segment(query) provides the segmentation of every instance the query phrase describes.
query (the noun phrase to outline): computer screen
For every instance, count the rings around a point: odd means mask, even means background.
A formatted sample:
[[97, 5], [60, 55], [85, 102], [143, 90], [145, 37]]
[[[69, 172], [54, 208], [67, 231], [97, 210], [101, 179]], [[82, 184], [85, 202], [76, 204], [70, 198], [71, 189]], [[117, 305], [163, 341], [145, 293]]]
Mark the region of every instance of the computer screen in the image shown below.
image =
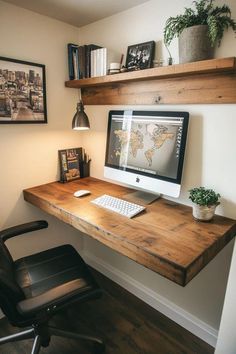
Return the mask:
[[183, 165], [186, 142], [189, 114], [185, 112], [149, 111], [130, 111], [109, 111], [106, 153], [104, 175], [113, 180], [156, 194], [160, 193], [175, 197], [179, 197], [181, 182]]

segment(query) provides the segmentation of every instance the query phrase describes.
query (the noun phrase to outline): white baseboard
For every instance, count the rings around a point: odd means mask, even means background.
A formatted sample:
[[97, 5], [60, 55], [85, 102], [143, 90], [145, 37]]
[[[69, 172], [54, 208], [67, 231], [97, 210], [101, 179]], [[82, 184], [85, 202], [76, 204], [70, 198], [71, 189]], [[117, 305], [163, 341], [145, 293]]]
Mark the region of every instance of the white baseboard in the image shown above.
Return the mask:
[[109, 264], [98, 258], [88, 251], [84, 250], [83, 253], [83, 257], [87, 264], [91, 266], [133, 294], [172, 320], [215, 348], [216, 345], [218, 331], [215, 329], [175, 304], [152, 290], [123, 272], [115, 268]]

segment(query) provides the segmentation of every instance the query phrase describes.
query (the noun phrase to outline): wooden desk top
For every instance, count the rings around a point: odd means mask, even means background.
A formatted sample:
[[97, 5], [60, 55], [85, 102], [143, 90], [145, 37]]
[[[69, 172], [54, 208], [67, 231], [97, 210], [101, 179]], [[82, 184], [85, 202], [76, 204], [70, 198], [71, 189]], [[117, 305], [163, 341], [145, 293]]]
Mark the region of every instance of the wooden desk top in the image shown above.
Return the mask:
[[[23, 190], [25, 200], [54, 216], [120, 253], [173, 281], [184, 286], [236, 235], [236, 221], [225, 217], [215, 216], [212, 222], [206, 223], [195, 221], [192, 216], [192, 211], [190, 207], [171, 202], [164, 199], [160, 199], [147, 206], [146, 211], [131, 219], [116, 214], [94, 205], [89, 201], [105, 193], [120, 198], [133, 190], [90, 177], [64, 184], [55, 182]], [[79, 189], [87, 189], [91, 191], [91, 195], [76, 199], [72, 194]]]

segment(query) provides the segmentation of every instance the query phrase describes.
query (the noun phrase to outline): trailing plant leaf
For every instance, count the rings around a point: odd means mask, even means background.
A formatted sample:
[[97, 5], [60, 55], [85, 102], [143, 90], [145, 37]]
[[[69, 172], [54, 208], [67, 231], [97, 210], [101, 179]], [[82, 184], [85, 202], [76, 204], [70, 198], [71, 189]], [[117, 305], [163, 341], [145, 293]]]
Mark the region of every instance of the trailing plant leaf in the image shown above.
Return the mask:
[[185, 8], [184, 13], [175, 17], [170, 17], [166, 22], [164, 30], [164, 42], [166, 46], [169, 46], [172, 40], [176, 37], [178, 37], [185, 28], [194, 26], [195, 25], [208, 25], [208, 32], [211, 45], [213, 48], [216, 44], [220, 45], [225, 29], [231, 28], [236, 34], [236, 23], [231, 17], [231, 12], [230, 8], [226, 5], [221, 6], [214, 6], [214, 0], [199, 0], [192, 2], [196, 9], [189, 8]]

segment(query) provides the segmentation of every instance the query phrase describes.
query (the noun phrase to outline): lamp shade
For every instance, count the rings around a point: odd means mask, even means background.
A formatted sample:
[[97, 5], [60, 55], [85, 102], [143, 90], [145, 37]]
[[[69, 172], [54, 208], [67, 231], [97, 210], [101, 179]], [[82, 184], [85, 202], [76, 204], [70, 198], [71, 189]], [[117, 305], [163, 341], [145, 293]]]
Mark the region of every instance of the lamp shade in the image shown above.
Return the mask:
[[73, 118], [72, 123], [72, 129], [77, 130], [85, 130], [90, 129], [90, 125], [88, 117], [84, 111], [84, 106], [82, 101], [80, 99], [80, 101], [77, 105], [77, 110]]

